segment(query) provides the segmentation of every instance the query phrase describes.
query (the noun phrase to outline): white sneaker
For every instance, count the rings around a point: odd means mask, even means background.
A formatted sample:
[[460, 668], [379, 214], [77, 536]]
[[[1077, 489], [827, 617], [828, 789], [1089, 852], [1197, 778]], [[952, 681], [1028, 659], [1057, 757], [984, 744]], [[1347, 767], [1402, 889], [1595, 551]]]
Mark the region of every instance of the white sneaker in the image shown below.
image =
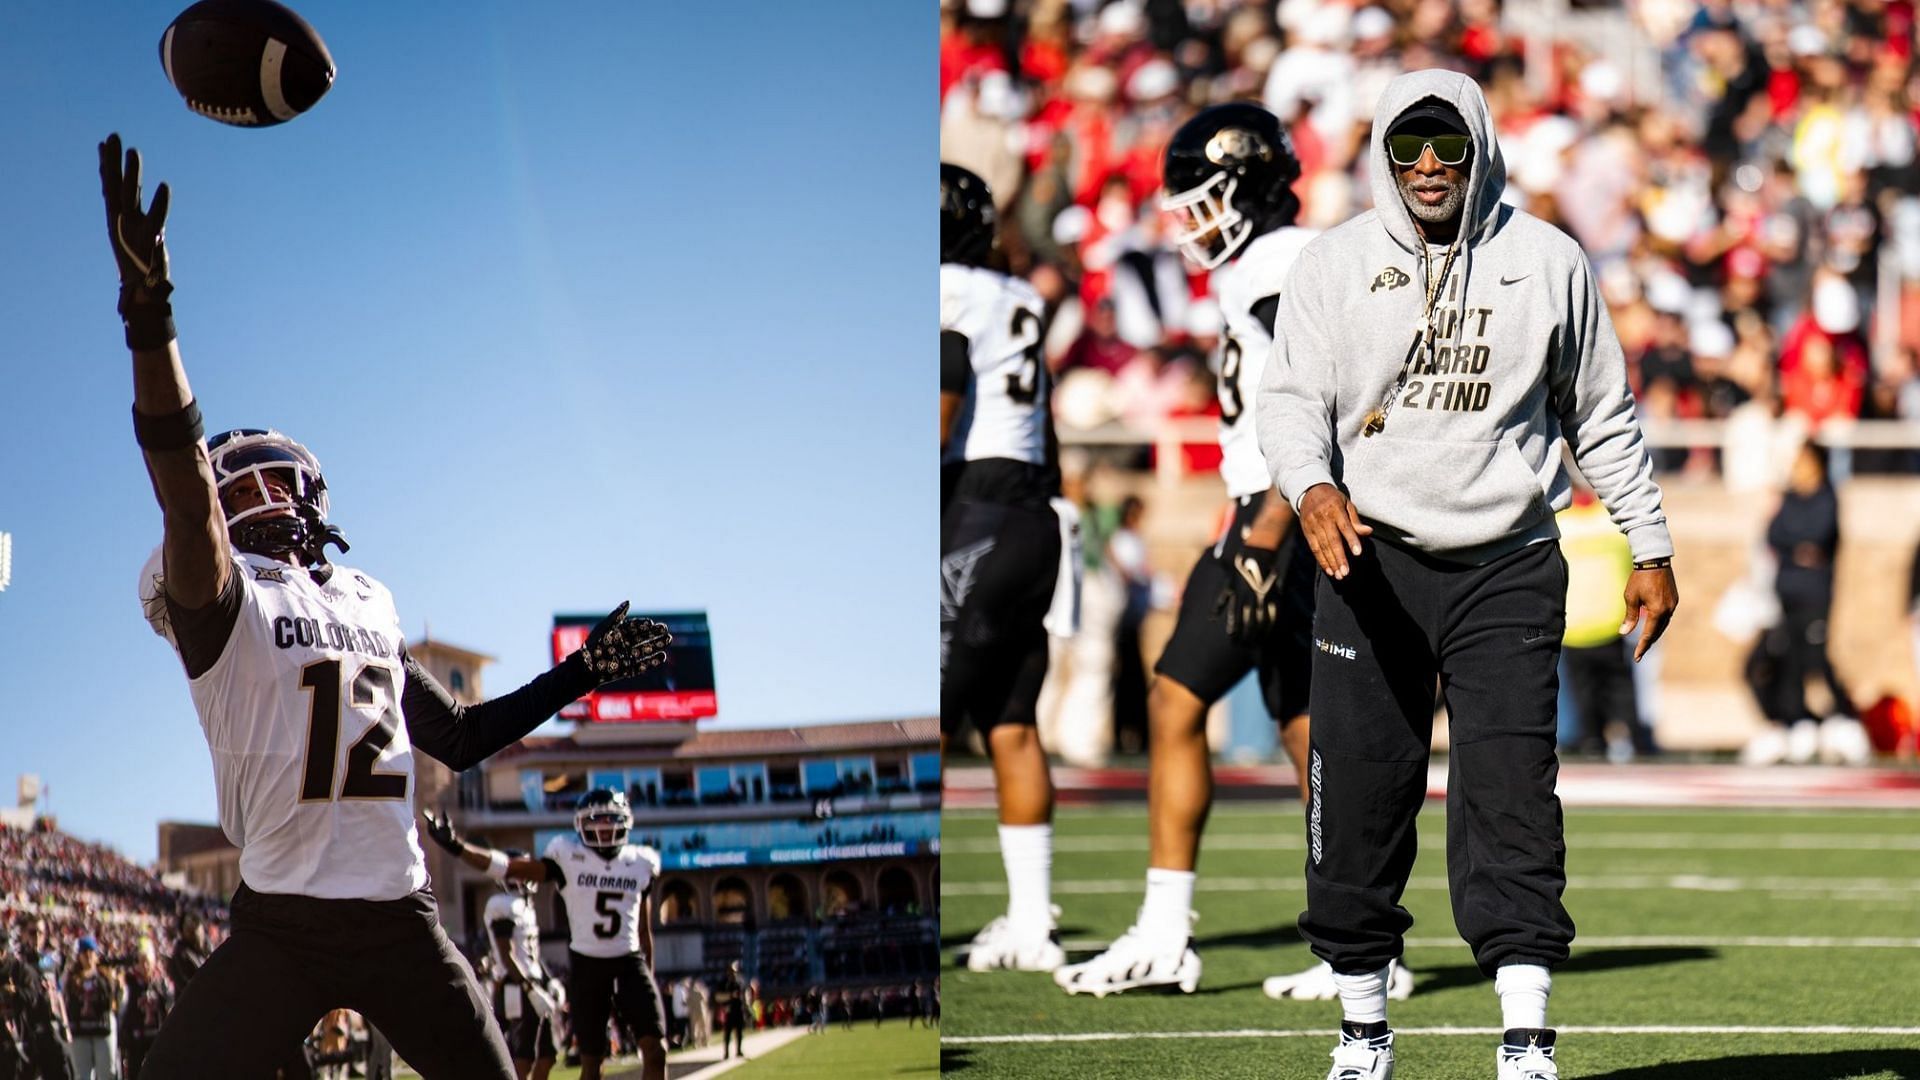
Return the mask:
[[1779, 727], [1770, 723], [1761, 730], [1753, 734], [1740, 752], [1739, 761], [1741, 765], [1752, 767], [1774, 766], [1786, 758], [1786, 733]]
[[[1269, 977], [1263, 981], [1262, 988], [1266, 996], [1278, 1000], [1333, 1000], [1339, 997], [1330, 965], [1323, 962], [1314, 967], [1291, 975]], [[1402, 963], [1396, 961], [1391, 965], [1388, 984], [1388, 997], [1392, 1000], [1405, 1000], [1411, 996], [1415, 978]]]
[[1096, 957], [1082, 963], [1061, 967], [1054, 972], [1054, 981], [1069, 994], [1092, 994], [1098, 998], [1140, 987], [1177, 986], [1184, 993], [1195, 993], [1202, 974], [1202, 964], [1189, 939], [1156, 940], [1136, 924]]
[[1793, 764], [1805, 764], [1811, 762], [1819, 751], [1820, 735], [1819, 725], [1813, 720], [1808, 718], [1797, 721], [1789, 728], [1786, 738], [1786, 760]]
[[[1535, 1044], [1530, 1040], [1528, 1045], [1521, 1046], [1503, 1043], [1497, 1051], [1497, 1080], [1558, 1080], [1557, 1064], [1554, 1059], [1554, 1048], [1550, 1042], [1544, 1046]], [[1509, 1038], [1520, 1034], [1516, 1031], [1507, 1033]]]
[[1340, 1042], [1331, 1055], [1333, 1063], [1326, 1080], [1392, 1080], [1394, 1063], [1392, 1031], [1375, 1039], [1351, 1039], [1343, 1031]]
[[1865, 765], [1871, 760], [1872, 746], [1863, 724], [1856, 719], [1834, 714], [1826, 718], [1820, 725], [1818, 732], [1819, 757], [1824, 764]]
[[[1014, 924], [1004, 914], [992, 920], [975, 936], [968, 951], [967, 966], [970, 971], [981, 972], [996, 970], [1053, 971], [1065, 963], [1065, 950], [1054, 940], [1052, 920], [1045, 924]], [[1052, 912], [1057, 919], [1058, 908]]]

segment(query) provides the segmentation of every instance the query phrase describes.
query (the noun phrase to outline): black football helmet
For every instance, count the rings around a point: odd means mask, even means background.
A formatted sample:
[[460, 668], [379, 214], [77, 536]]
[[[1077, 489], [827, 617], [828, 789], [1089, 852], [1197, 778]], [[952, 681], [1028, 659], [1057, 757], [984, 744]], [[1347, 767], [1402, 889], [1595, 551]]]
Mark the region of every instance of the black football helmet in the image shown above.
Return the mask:
[[991, 193], [984, 179], [963, 167], [943, 162], [941, 167], [941, 262], [983, 266], [996, 244], [996, 212]]
[[[229, 512], [223, 507], [231, 543], [239, 550], [272, 556], [293, 555], [305, 566], [325, 565], [324, 547], [331, 543], [344, 552], [349, 549], [341, 530], [327, 523], [328, 501], [326, 486], [318, 461], [306, 447], [273, 429], [236, 429], [212, 436], [206, 443], [217, 486], [223, 498], [234, 485], [258, 484], [261, 504], [238, 512]], [[263, 477], [267, 472], [282, 472], [291, 496], [275, 500]], [[276, 510], [291, 510], [291, 514], [275, 514]]]
[[1291, 224], [1300, 207], [1290, 185], [1301, 176], [1301, 167], [1289, 135], [1276, 116], [1254, 103], [1230, 103], [1207, 108], [1185, 123], [1170, 139], [1164, 158], [1162, 207], [1179, 219], [1181, 230], [1174, 238], [1186, 258], [1200, 268], [1212, 269], [1235, 257], [1254, 236]]
[[575, 816], [576, 829], [583, 843], [596, 851], [616, 850], [626, 844], [633, 822], [632, 811], [625, 793], [609, 788], [600, 788], [588, 792], [578, 803]]

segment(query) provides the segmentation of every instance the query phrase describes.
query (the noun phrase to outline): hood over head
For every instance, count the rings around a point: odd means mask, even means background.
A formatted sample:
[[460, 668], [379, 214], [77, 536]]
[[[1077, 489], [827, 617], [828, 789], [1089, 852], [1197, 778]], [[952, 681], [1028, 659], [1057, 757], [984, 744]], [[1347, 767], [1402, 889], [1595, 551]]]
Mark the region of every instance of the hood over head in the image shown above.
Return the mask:
[[1491, 117], [1482, 91], [1471, 78], [1453, 71], [1430, 69], [1404, 73], [1387, 84], [1378, 101], [1368, 148], [1373, 201], [1380, 220], [1397, 243], [1416, 254], [1425, 248], [1396, 182], [1397, 171], [1386, 151], [1384, 138], [1400, 118], [1433, 99], [1451, 108], [1463, 121], [1473, 144], [1467, 194], [1461, 208], [1460, 243], [1470, 245], [1495, 217], [1506, 182], [1506, 168], [1493, 132]]

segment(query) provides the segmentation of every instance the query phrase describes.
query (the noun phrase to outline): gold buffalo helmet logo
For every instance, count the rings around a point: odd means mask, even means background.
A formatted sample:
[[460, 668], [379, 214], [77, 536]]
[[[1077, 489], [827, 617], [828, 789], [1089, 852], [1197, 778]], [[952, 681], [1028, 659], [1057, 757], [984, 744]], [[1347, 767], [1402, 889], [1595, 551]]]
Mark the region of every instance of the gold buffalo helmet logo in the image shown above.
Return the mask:
[[1397, 268], [1391, 266], [1380, 271], [1372, 281], [1369, 291], [1373, 292], [1384, 288], [1390, 290], [1406, 285], [1411, 280], [1409, 275]]
[[1268, 160], [1272, 157], [1271, 151], [1264, 141], [1248, 130], [1239, 128], [1223, 128], [1210, 138], [1205, 148], [1205, 154], [1209, 161], [1219, 165], [1233, 165], [1252, 159]]

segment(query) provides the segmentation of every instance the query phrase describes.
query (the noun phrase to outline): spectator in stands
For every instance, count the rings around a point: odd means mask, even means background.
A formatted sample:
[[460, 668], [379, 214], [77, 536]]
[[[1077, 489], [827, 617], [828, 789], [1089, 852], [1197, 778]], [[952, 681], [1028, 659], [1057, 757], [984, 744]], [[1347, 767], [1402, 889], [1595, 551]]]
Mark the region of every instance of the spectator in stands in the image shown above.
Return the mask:
[[[1810, 441], [1804, 444], [1795, 460], [1781, 504], [1768, 529], [1767, 542], [1777, 562], [1776, 589], [1782, 612], [1781, 622], [1762, 639], [1765, 675], [1759, 682], [1762, 709], [1774, 725], [1753, 737], [1742, 754], [1748, 764], [1771, 764], [1778, 761], [1807, 762], [1817, 755], [1835, 762], [1862, 763], [1871, 753], [1849, 694], [1832, 667], [1827, 648], [1840, 529], [1838, 500], [1827, 471], [1825, 449]], [[1816, 722], [1806, 696], [1807, 679], [1818, 676], [1824, 682], [1831, 699], [1826, 722]]]
[[709, 1044], [712, 1018], [712, 1003], [706, 984], [702, 979], [690, 978], [688, 982], [688, 1004], [690, 1029], [688, 1035], [694, 1047], [703, 1048]]
[[99, 947], [95, 938], [88, 936], [80, 939], [73, 967], [68, 973], [63, 991], [72, 1034], [70, 1053], [76, 1080], [119, 1080], [116, 1035], [116, 1021], [125, 993], [115, 975], [100, 966]]
[[138, 1080], [141, 1064], [174, 1001], [174, 989], [161, 968], [152, 939], [142, 938], [135, 962], [128, 971], [125, 1003], [120, 1012], [120, 1044], [125, 1080]]
[[1107, 542], [1108, 560], [1124, 587], [1125, 602], [1116, 630], [1113, 692], [1115, 739], [1121, 753], [1137, 754], [1145, 750], [1147, 723], [1147, 675], [1142, 652], [1141, 629], [1151, 608], [1152, 573], [1140, 527], [1146, 509], [1141, 498], [1128, 494], [1120, 504], [1119, 525]]

